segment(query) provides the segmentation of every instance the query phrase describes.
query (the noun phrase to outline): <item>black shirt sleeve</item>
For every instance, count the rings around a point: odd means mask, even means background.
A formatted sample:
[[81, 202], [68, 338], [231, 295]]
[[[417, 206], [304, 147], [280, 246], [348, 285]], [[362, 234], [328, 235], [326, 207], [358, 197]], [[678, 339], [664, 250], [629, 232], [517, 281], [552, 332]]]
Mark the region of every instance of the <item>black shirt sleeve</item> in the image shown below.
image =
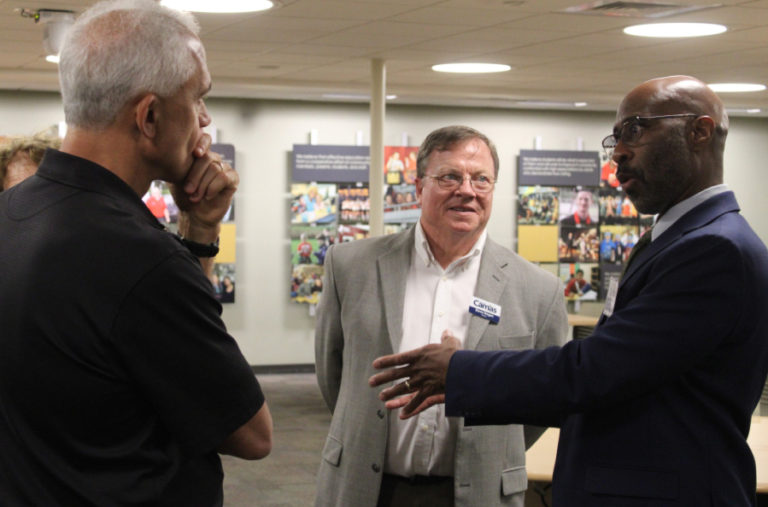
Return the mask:
[[140, 392], [154, 408], [168, 431], [178, 442], [184, 452], [190, 455], [197, 455], [215, 450], [223, 440], [251, 418], [263, 405], [264, 397], [257, 380], [234, 340], [228, 333], [220, 316], [221, 306], [214, 298], [210, 284], [193, 256], [180, 252], [165, 259], [137, 283], [122, 305], [114, 325], [114, 346], [125, 365], [125, 370]]

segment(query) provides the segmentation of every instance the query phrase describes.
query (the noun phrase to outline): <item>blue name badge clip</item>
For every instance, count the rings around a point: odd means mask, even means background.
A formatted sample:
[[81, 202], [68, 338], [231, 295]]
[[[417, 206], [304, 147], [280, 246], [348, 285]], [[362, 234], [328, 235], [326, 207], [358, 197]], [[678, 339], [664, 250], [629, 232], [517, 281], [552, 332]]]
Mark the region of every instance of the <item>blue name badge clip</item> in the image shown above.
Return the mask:
[[469, 308], [469, 312], [480, 317], [488, 320], [493, 323], [497, 324], [500, 320], [501, 309], [500, 305], [495, 304], [484, 300], [480, 298], [474, 297]]

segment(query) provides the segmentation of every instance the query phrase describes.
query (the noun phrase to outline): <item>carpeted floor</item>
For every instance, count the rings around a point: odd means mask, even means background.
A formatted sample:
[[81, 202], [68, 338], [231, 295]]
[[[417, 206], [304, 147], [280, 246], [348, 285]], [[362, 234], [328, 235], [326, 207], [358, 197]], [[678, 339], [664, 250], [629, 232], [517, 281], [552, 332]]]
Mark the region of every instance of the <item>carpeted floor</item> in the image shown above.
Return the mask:
[[[330, 422], [330, 414], [322, 398], [313, 373], [294, 374], [261, 374], [257, 375], [268, 402], [274, 420], [273, 450], [266, 459], [259, 461], [246, 461], [227, 456], [222, 456], [225, 475], [224, 486], [224, 507], [309, 507], [313, 505], [315, 490], [315, 475], [320, 462], [320, 455]], [[547, 491], [543, 501], [530, 487], [526, 494], [525, 507], [536, 507], [551, 505], [551, 498]], [[768, 507], [768, 495], [759, 495], [756, 504], [760, 507]]]
[[[260, 461], [246, 461], [227, 456], [222, 456], [225, 475], [224, 486], [224, 507], [311, 507], [314, 501], [315, 489], [315, 475], [320, 462], [320, 455], [330, 423], [330, 414], [321, 396], [314, 374], [299, 373], [295, 374], [261, 374], [257, 376], [267, 399], [274, 421], [273, 450], [268, 457]], [[544, 505], [536, 494], [529, 490], [526, 495], [526, 507], [540, 507]]]
[[315, 490], [315, 475], [320, 462], [320, 453], [330, 424], [330, 414], [321, 396], [314, 374], [259, 374], [258, 378], [266, 397], [273, 419], [274, 427], [272, 452], [266, 459], [258, 461], [246, 461], [227, 456], [222, 456], [225, 477], [224, 484], [224, 507], [300, 507], [313, 505]]

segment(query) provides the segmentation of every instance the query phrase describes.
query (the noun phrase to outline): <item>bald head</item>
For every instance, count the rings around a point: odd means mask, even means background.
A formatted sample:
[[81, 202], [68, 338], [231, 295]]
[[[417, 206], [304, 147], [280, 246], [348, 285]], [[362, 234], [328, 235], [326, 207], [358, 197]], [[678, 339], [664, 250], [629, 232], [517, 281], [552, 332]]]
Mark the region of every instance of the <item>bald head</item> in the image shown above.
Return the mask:
[[643, 213], [663, 213], [672, 206], [710, 186], [722, 183], [724, 147], [728, 129], [728, 118], [721, 100], [704, 82], [689, 76], [668, 76], [647, 81], [632, 89], [619, 105], [613, 137], [619, 139], [611, 157], [617, 165], [617, 177], [638, 210]]
[[719, 97], [704, 83], [695, 77], [680, 75], [651, 79], [639, 85], [629, 92], [620, 105], [618, 113], [619, 118], [623, 111], [637, 111], [628, 113], [642, 116], [692, 113], [700, 116], [709, 116], [714, 122], [719, 135], [724, 139], [727, 134], [729, 123], [728, 117], [723, 104]]

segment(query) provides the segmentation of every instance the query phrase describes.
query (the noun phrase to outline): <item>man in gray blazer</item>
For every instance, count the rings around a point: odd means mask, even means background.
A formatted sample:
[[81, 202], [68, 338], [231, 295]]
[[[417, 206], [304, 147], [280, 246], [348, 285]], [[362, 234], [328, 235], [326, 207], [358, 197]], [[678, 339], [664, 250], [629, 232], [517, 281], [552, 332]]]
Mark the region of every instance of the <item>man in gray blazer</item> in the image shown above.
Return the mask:
[[445, 418], [442, 404], [406, 422], [387, 410], [366, 381], [375, 372], [371, 364], [376, 357], [440, 341], [445, 330], [458, 337], [468, 350], [539, 349], [565, 342], [567, 327], [561, 283], [554, 277], [493, 242], [486, 232], [499, 165], [495, 147], [486, 136], [468, 127], [444, 127], [429, 134], [418, 152], [416, 188], [423, 209], [418, 225], [402, 233], [333, 246], [326, 255], [324, 287], [316, 328], [316, 363], [319, 386], [333, 416], [318, 475], [316, 506], [466, 506], [523, 505], [526, 486], [525, 451], [540, 435], [543, 428], [528, 426], [465, 427], [461, 418]]

